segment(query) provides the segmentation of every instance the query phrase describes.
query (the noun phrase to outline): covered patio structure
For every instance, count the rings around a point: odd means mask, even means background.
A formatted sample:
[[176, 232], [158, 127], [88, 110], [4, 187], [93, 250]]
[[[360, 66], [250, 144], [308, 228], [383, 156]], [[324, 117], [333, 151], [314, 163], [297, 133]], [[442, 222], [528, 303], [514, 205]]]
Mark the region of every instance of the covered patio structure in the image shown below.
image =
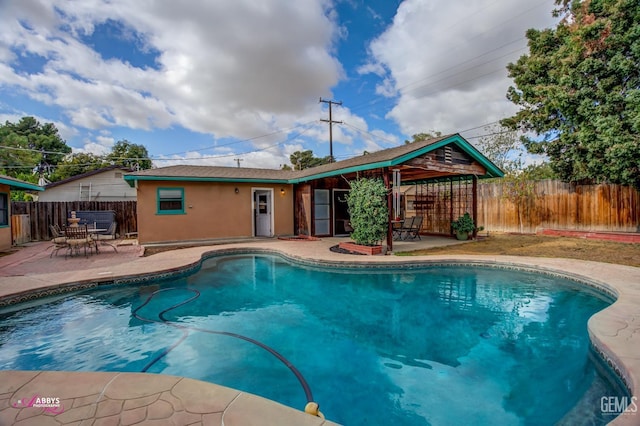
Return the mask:
[[324, 165], [302, 171], [302, 175], [291, 181], [295, 186], [294, 204], [295, 208], [295, 228], [298, 234], [318, 236], [347, 235], [348, 214], [344, 197], [349, 189], [349, 181], [359, 178], [382, 178], [388, 190], [389, 223], [387, 239], [388, 251], [393, 249], [392, 221], [398, 217], [407, 217], [411, 214], [424, 217], [420, 233], [451, 235], [451, 222], [466, 212], [470, 213], [475, 222], [477, 215], [477, 179], [503, 177], [503, 172], [459, 134], [453, 134], [407, 144], [338, 162]]

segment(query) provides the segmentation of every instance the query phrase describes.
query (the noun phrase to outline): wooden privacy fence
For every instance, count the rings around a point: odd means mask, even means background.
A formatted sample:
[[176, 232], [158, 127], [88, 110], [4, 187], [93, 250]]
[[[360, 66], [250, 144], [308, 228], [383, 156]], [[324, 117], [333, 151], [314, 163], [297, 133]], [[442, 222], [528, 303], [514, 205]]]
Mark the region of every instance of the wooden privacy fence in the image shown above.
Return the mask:
[[[580, 185], [553, 180], [534, 181], [533, 194], [525, 199], [517, 206], [503, 196], [503, 183], [499, 181], [487, 183], [478, 183], [478, 217], [477, 224], [489, 231], [534, 233], [542, 229], [553, 229], [587, 231], [640, 232], [640, 193], [633, 187], [609, 184], [589, 185]], [[519, 224], [518, 207], [521, 209], [522, 224]]]
[[40, 240], [47, 240], [52, 238], [50, 234], [49, 225], [54, 224], [62, 225], [66, 224], [71, 211], [80, 211], [113, 210], [118, 224], [117, 233], [121, 235], [132, 232], [137, 232], [136, 201], [85, 201], [81, 202], [11, 202], [11, 215], [29, 215], [31, 239], [35, 241]]

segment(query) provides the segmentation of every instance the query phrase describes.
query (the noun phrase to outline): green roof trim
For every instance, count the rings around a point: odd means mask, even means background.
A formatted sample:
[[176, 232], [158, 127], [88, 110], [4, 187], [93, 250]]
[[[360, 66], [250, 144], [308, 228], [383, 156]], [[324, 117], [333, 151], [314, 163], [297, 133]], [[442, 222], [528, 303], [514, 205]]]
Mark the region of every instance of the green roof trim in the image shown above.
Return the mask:
[[370, 154], [356, 157], [334, 163], [330, 163], [299, 171], [288, 171], [272, 169], [251, 169], [209, 166], [169, 166], [165, 168], [151, 169], [126, 175], [123, 178], [133, 187], [136, 181], [215, 182], [294, 184], [306, 182], [318, 179], [371, 170], [395, 167], [415, 158], [438, 149], [447, 145], [455, 145], [485, 169], [486, 173], [478, 178], [494, 178], [503, 177], [504, 173], [459, 134], [452, 134], [374, 152]]
[[[290, 183], [299, 183], [322, 178], [348, 173], [352, 173], [357, 172], [384, 167], [388, 167], [391, 163], [388, 161], [378, 161], [380, 162], [371, 163], [334, 170], [329, 171], [317, 174], [314, 174], [298, 178], [290, 179]], [[306, 169], [307, 171], [313, 169]]]
[[132, 187], [134, 187], [136, 181], [165, 181], [186, 182], [184, 181], [193, 182], [217, 182], [240, 183], [263, 183], [286, 184], [290, 183], [288, 179], [276, 179], [242, 178], [205, 177], [191, 177], [169, 176], [158, 176], [148, 175], [144, 176], [134, 175], [126, 175], [122, 177]]
[[385, 167], [391, 167], [399, 165], [407, 161], [450, 144], [453, 143], [463, 150], [484, 167], [487, 171], [488, 175], [482, 176], [482, 178], [494, 178], [503, 177], [504, 173], [494, 164], [463, 138], [458, 133], [439, 141], [395, 158], [390, 159], [373, 163], [368, 163], [356, 166], [333, 170], [322, 173], [309, 175], [299, 178], [291, 179], [291, 183], [297, 183], [343, 174], [363, 171]]
[[35, 184], [16, 179], [6, 176], [0, 176], [0, 184], [4, 184], [9, 186], [13, 189], [21, 190], [36, 191], [44, 191], [44, 188]]

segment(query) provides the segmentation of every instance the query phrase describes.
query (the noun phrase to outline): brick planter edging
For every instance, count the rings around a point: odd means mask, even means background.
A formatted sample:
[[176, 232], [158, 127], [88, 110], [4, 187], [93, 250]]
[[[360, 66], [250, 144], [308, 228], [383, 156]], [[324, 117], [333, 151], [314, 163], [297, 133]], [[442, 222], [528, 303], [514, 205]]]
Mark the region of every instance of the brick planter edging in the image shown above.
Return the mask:
[[361, 245], [351, 242], [343, 242], [339, 243], [339, 248], [350, 251], [364, 254], [369, 255], [376, 255], [382, 253], [382, 245], [370, 246]]

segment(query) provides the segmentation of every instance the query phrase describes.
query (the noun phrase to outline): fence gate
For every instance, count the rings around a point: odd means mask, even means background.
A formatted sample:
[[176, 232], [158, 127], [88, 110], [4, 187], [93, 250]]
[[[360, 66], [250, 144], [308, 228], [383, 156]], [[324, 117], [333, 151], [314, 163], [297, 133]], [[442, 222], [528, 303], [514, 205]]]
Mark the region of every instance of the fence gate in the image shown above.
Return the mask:
[[31, 241], [31, 232], [30, 215], [26, 214], [20, 214], [16, 215], [11, 215], [11, 222], [12, 244], [15, 245], [23, 244]]

